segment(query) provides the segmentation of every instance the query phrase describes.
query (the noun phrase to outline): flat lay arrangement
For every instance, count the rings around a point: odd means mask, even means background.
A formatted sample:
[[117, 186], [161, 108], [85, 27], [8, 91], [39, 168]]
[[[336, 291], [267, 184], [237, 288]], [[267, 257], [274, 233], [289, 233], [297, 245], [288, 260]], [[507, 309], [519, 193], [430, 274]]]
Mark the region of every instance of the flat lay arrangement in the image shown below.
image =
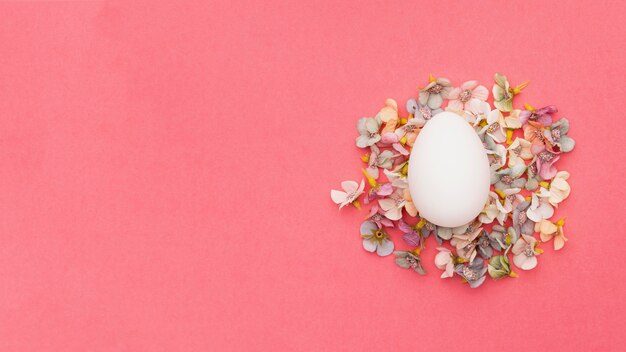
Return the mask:
[[[459, 277], [473, 289], [482, 285], [488, 275], [494, 280], [519, 276], [515, 269], [530, 270], [536, 267], [543, 252], [539, 244], [550, 243], [556, 251], [562, 249], [567, 241], [564, 232], [565, 218], [555, 218], [553, 210], [570, 195], [569, 172], [557, 168], [559, 159], [574, 149], [575, 141], [569, 135], [569, 120], [559, 116], [557, 107], [552, 105], [540, 107], [518, 102], [520, 95], [529, 83], [511, 84], [505, 75], [496, 72], [491, 90], [474, 80], [453, 84], [449, 79], [431, 76], [415, 97], [406, 102], [407, 115], [402, 117], [395, 99], [387, 99], [380, 111], [372, 117], [362, 117], [357, 122], [356, 146], [366, 152], [361, 156], [363, 179], [343, 181], [340, 189], [330, 190], [331, 200], [340, 207], [353, 206], [364, 211], [364, 220], [358, 232], [364, 249], [380, 256], [395, 255], [395, 264], [425, 275], [419, 254], [425, 249], [425, 239], [432, 235], [438, 243], [435, 265], [442, 270], [441, 278]], [[397, 251], [397, 241], [401, 241], [410, 249]]]

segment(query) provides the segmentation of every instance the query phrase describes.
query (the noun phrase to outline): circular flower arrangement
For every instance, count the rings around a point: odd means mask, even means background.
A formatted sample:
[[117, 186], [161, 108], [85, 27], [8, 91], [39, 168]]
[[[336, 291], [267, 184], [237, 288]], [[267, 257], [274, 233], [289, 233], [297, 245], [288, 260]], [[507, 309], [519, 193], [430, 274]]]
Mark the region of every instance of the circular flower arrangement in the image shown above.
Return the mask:
[[[458, 275], [473, 288], [480, 286], [488, 275], [492, 278], [517, 277], [511, 264], [522, 270], [530, 270], [536, 267], [539, 255], [543, 253], [538, 243], [552, 241], [555, 250], [560, 250], [568, 239], [564, 235], [564, 219], [552, 219], [555, 207], [570, 195], [569, 172], [556, 170], [555, 163], [574, 148], [575, 141], [568, 136], [569, 124], [567, 118], [553, 119], [557, 109], [554, 105], [538, 108], [525, 104], [523, 109], [514, 109], [513, 100], [528, 83], [511, 87], [505, 75], [495, 73], [492, 90], [494, 110], [489, 102], [489, 90], [472, 79], [455, 88], [449, 79], [430, 76], [429, 84], [419, 90], [418, 99], [409, 99], [406, 105], [409, 117], [400, 117], [396, 100], [388, 99], [375, 117], [365, 117], [358, 120], [356, 146], [368, 150], [361, 158], [365, 165], [361, 170], [365, 177], [361, 182], [345, 181], [341, 183], [342, 190], [331, 190], [331, 199], [341, 208], [350, 204], [361, 209], [360, 197], [369, 210], [360, 230], [363, 248], [380, 256], [395, 254], [397, 265], [425, 275], [420, 256], [426, 238], [433, 235], [440, 246], [434, 264], [443, 271], [440, 278], [449, 278]], [[489, 160], [491, 175], [491, 187], [488, 200], [478, 217], [466, 225], [454, 228], [438, 226], [419, 216], [410, 194], [407, 181], [408, 157], [421, 128], [433, 117], [444, 110], [456, 113], [465, 119], [474, 129], [483, 143]], [[413, 249], [408, 251], [394, 251], [394, 243], [389, 234], [389, 228], [395, 228], [402, 232], [402, 240]]]

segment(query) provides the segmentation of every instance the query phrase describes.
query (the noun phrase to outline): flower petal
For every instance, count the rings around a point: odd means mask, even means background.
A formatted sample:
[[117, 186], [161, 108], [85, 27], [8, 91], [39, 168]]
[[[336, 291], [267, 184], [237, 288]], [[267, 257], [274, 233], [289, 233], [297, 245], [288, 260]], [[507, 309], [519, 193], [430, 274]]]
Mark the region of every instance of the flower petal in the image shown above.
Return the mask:
[[383, 240], [382, 244], [379, 244], [377, 248], [377, 254], [380, 256], [387, 256], [393, 252], [394, 248], [394, 244], [392, 241], [388, 240]]
[[370, 252], [374, 252], [377, 248], [377, 246], [375, 242], [368, 239], [363, 239], [363, 247], [366, 251]]

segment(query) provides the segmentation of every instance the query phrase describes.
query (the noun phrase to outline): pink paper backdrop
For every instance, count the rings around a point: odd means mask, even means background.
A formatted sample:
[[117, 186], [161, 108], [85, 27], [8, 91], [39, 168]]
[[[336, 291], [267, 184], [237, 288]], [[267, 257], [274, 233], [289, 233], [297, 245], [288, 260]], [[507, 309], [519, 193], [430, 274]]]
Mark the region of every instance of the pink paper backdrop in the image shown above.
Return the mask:
[[[122, 2], [4, 3], [0, 5], [0, 213], [0, 351], [61, 351], [400, 350], [617, 351], [625, 349], [624, 183], [625, 13], [624, 2], [595, 0], [571, 2], [521, 1], [503, 2], [332, 1], [298, 2], [250, 1], [198, 1], [185, 3]], [[360, 179], [360, 152], [354, 145], [356, 119], [376, 113], [387, 96], [404, 103], [426, 81], [429, 71], [458, 83], [473, 78], [490, 85], [494, 71], [506, 73], [512, 82], [532, 81], [517, 103], [556, 104], [570, 121], [577, 148], [557, 165], [571, 172], [572, 195], [557, 213], [567, 217], [568, 244], [557, 254], [548, 245], [537, 269], [501, 283], [490, 281], [475, 291], [454, 280], [441, 280], [432, 262], [436, 246], [432, 237], [424, 254], [426, 278], [396, 267], [391, 257], [381, 258], [362, 251], [357, 228], [365, 214], [348, 208], [339, 214], [328, 193], [344, 179]]]

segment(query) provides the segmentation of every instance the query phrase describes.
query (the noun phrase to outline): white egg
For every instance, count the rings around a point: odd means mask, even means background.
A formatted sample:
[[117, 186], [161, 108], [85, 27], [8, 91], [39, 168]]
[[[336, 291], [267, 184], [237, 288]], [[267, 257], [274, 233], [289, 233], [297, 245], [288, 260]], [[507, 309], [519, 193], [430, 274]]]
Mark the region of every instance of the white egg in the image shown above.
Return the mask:
[[490, 185], [490, 168], [485, 148], [474, 129], [463, 118], [452, 112], [441, 112], [428, 121], [419, 134], [412, 149], [409, 161], [408, 174], [409, 190], [414, 203], [421, 217], [437, 225], [445, 227], [457, 227], [468, 223], [478, 216], [484, 207], [488, 197]]

